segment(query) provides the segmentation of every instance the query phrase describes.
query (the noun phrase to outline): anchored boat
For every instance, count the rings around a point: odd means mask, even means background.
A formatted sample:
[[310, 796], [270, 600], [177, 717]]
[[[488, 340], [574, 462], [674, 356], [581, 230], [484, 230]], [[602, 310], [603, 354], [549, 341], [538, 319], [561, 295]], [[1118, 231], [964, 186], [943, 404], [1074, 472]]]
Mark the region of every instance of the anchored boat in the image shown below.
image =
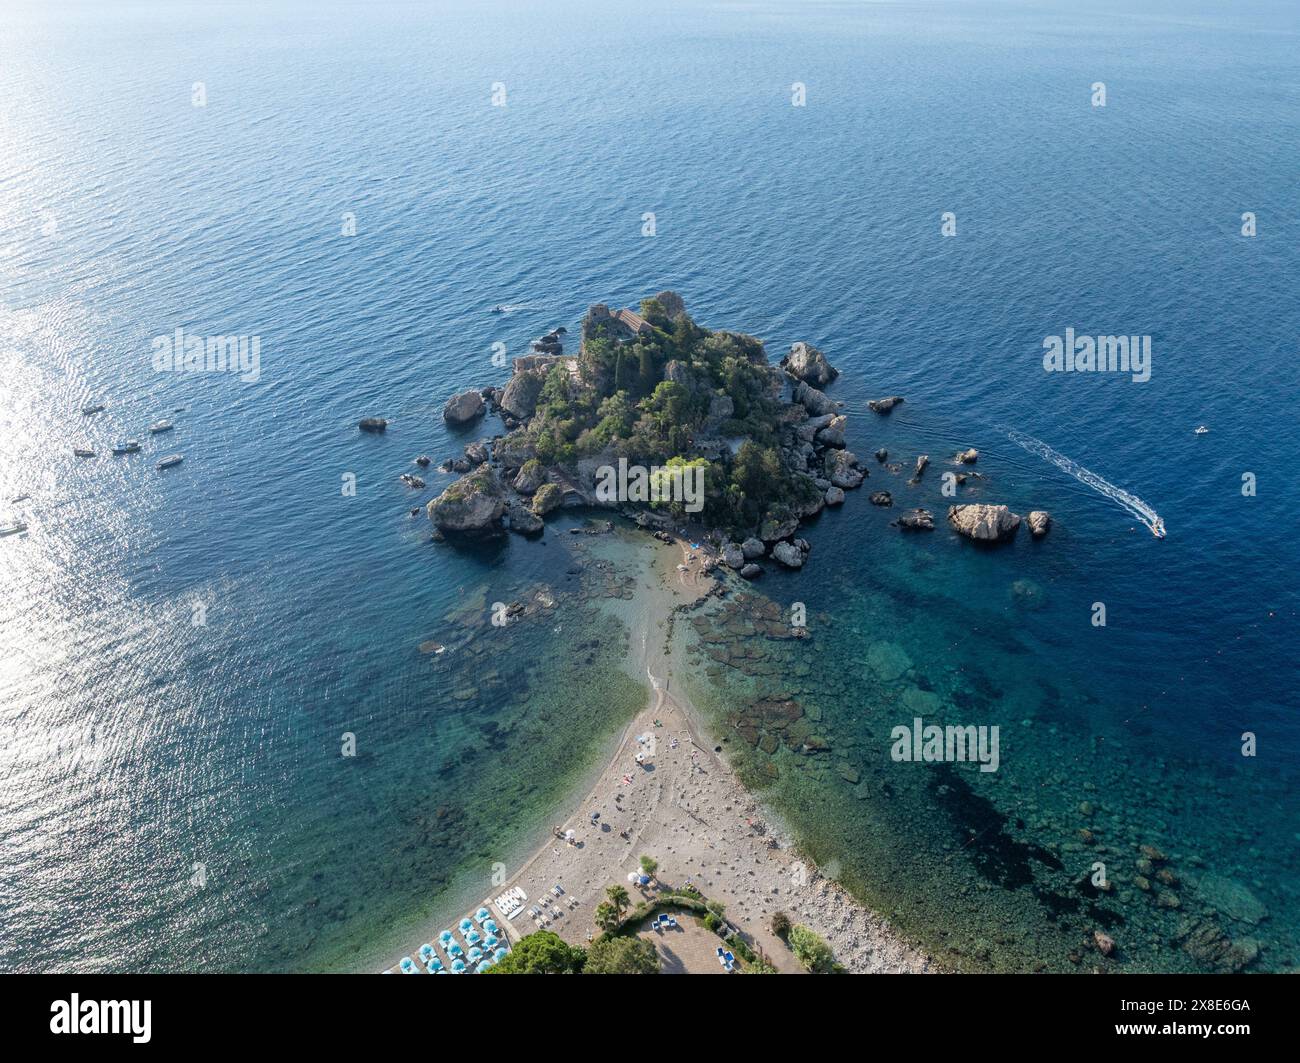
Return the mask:
[[156, 468], [159, 470], [165, 469], [180, 464], [183, 460], [183, 455], [178, 454], [174, 454], [163, 457], [157, 464]]

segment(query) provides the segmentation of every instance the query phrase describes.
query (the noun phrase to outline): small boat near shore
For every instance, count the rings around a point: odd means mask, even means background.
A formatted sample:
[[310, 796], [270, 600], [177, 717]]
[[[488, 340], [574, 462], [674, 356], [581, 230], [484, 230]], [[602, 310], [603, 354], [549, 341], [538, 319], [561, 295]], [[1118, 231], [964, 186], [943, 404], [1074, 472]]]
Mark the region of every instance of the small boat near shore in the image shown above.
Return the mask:
[[28, 526], [25, 522], [20, 521], [10, 524], [0, 526], [0, 537], [5, 537], [24, 532], [28, 530]]
[[1210, 429], [1204, 425], [1200, 425], [1194, 430], [1194, 434], [1198, 435], [1204, 435], [1209, 433]]
[[1150, 529], [1154, 537], [1158, 539], [1162, 539], [1166, 537], [1166, 532], [1164, 522], [1162, 518], [1158, 518], [1150, 525]]
[[141, 446], [139, 442], [131, 440], [115, 443], [112, 448], [113, 455], [121, 455], [141, 452]]
[[166, 432], [174, 429], [174, 425], [171, 421], [165, 420], [160, 420], [149, 427], [150, 434], [157, 434]]
[[164, 457], [157, 463], [156, 468], [161, 470], [178, 465], [183, 461], [183, 455], [179, 454], [172, 454]]
[[103, 411], [106, 409], [106, 405], [102, 404], [89, 404], [84, 406], [83, 406], [81, 411], [83, 415], [92, 415]]
[[73, 452], [74, 456], [84, 458], [97, 456], [94, 451], [83, 447], [74, 447]]

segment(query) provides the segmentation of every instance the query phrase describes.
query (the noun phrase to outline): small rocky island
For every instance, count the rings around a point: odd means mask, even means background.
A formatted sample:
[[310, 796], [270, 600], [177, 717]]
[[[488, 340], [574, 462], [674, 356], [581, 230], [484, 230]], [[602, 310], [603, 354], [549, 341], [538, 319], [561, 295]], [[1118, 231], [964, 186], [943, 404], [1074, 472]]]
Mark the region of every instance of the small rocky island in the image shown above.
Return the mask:
[[[577, 354], [564, 354], [565, 329], [557, 329], [533, 342], [533, 353], [515, 359], [507, 386], [470, 389], [450, 397], [443, 416], [451, 426], [470, 425], [489, 412], [499, 415], [508, 433], [472, 443], [440, 468], [463, 475], [426, 506], [437, 539], [495, 536], [508, 529], [526, 536], [541, 533], [546, 516], [563, 507], [615, 508], [644, 527], [660, 530], [690, 524], [716, 541], [720, 561], [750, 579], [762, 573], [758, 561], [769, 557], [787, 568], [801, 568], [811, 548], [797, 533], [801, 524], [861, 485], [869, 473], [845, 442], [846, 416], [824, 390], [839, 374], [819, 349], [796, 342], [778, 366], [770, 364], [762, 341], [744, 333], [703, 328], [690, 317], [679, 294], [667, 290], [642, 301], [638, 311], [593, 304], [583, 320]], [[597, 489], [602, 472], [620, 465], [691, 474], [703, 487], [697, 507], [676, 499], [611, 498]], [[931, 514], [917, 509], [896, 522], [903, 528], [933, 530]], [[870, 406], [883, 415], [904, 400], [894, 395]], [[871, 497], [877, 505], [891, 505], [888, 491]], [[949, 514], [956, 531], [969, 535], [971, 530]], [[973, 538], [985, 538], [986, 521], [979, 521]], [[915, 483], [928, 459], [917, 461]], [[958, 460], [972, 463], [974, 450]]]

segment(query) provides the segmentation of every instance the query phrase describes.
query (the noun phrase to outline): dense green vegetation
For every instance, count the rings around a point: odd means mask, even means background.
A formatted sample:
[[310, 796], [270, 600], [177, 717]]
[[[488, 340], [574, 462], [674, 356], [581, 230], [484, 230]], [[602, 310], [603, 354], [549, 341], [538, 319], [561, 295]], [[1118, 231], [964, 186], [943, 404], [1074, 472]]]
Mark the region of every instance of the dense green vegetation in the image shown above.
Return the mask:
[[574, 974], [582, 972], [587, 959], [586, 951], [569, 945], [552, 931], [538, 931], [525, 937], [502, 959], [486, 973], [517, 974]]
[[[554, 366], [546, 377], [528, 433], [541, 463], [571, 465], [581, 458], [604, 453], [643, 465], [701, 464], [705, 466], [705, 524], [735, 529], [757, 526], [767, 516], [785, 517], [782, 504], [801, 500], [808, 484], [795, 479], [783, 466], [775, 442], [779, 405], [770, 392], [771, 379], [762, 342], [751, 336], [701, 328], [683, 311], [670, 318], [656, 299], [643, 300], [640, 311], [652, 330], [632, 338], [619, 338], [608, 325], [595, 325], [583, 344], [576, 380], [563, 365]], [[734, 456], [720, 441], [745, 439]], [[711, 461], [700, 456], [700, 443], [712, 440]]]
[[788, 942], [792, 951], [801, 964], [811, 973], [832, 973], [835, 969], [834, 957], [830, 946], [812, 930], [802, 924], [798, 924], [789, 929]]

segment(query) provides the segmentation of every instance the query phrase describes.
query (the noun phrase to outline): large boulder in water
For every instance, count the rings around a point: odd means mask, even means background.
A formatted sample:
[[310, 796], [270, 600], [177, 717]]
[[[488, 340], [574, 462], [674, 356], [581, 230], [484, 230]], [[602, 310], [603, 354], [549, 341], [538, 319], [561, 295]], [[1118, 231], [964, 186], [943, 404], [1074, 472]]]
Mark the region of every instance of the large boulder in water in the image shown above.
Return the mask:
[[494, 470], [488, 466], [480, 466], [477, 470], [453, 483], [437, 498], [428, 503], [427, 511], [432, 522], [439, 532], [446, 534], [473, 536], [494, 535], [500, 533], [500, 521], [507, 504], [503, 488]]
[[476, 390], [469, 390], [464, 392], [453, 395], [444, 406], [443, 413], [444, 420], [450, 425], [461, 425], [466, 424], [483, 415], [485, 411], [485, 406], [481, 393]]
[[872, 400], [868, 402], [868, 406], [871, 410], [880, 414], [888, 414], [895, 406], [904, 403], [904, 398], [900, 396], [890, 396], [885, 398], [876, 400]]
[[540, 461], [534, 458], [527, 461], [520, 470], [514, 481], [514, 488], [522, 494], [533, 495], [546, 481], [546, 470]]
[[787, 373], [799, 380], [818, 388], [824, 387], [838, 377], [838, 372], [827, 360], [822, 352], [804, 341], [798, 341], [791, 346], [790, 353], [783, 358], [780, 363]]
[[787, 567], [797, 569], [803, 566], [806, 554], [792, 543], [787, 541], [777, 542], [773, 548], [771, 557]]
[[1046, 535], [1050, 529], [1052, 521], [1051, 515], [1046, 511], [1031, 511], [1026, 518], [1027, 525], [1033, 538], [1040, 538]]
[[957, 533], [971, 540], [987, 542], [1004, 542], [1014, 538], [1021, 522], [1021, 517], [1011, 511], [1004, 505], [968, 504], [949, 506], [948, 521]]
[[822, 392], [804, 382], [799, 382], [794, 389], [793, 396], [795, 402], [801, 404], [808, 413], [813, 416], [821, 416], [837, 412], [839, 405]]
[[546, 483], [540, 486], [533, 497], [532, 504], [533, 511], [543, 517], [561, 506], [563, 501], [563, 493], [560, 487], [553, 483]]
[[533, 535], [541, 532], [544, 527], [544, 522], [541, 517], [523, 505], [516, 503], [508, 508], [508, 523], [511, 530], [523, 535]]
[[525, 420], [533, 416], [545, 379], [546, 371], [538, 369], [518, 371], [512, 376], [503, 393], [500, 402], [501, 409], [515, 419]]
[[762, 558], [766, 552], [766, 547], [762, 540], [751, 536], [743, 541], [740, 545], [744, 559], [750, 561]]
[[853, 489], [861, 485], [866, 473], [858, 467], [858, 459], [850, 450], [835, 450], [827, 454], [824, 466], [826, 476], [834, 486], [843, 489]]

